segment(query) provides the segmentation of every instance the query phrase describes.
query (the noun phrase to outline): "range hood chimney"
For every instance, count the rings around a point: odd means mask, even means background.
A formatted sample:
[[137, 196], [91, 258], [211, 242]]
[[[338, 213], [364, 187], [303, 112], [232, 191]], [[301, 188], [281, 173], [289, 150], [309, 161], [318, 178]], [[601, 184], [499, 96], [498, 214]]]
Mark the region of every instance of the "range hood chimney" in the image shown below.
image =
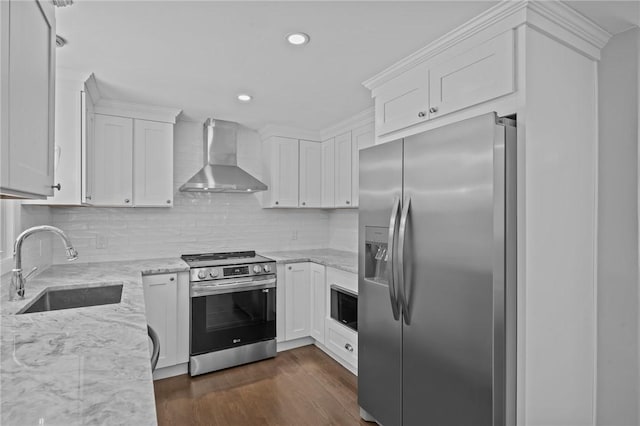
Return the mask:
[[262, 191], [269, 189], [266, 185], [242, 169], [237, 166], [237, 137], [238, 123], [220, 120], [216, 120], [209, 118], [204, 124], [204, 167], [178, 189], [183, 192], [233, 192], [242, 193]]

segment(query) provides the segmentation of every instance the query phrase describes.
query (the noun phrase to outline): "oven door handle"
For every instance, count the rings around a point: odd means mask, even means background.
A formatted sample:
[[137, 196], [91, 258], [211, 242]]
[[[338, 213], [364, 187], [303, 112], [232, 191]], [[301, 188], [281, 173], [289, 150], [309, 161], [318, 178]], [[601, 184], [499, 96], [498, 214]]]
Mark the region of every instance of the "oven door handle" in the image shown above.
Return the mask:
[[191, 298], [200, 297], [212, 295], [254, 290], [276, 288], [276, 279], [274, 276], [273, 278], [256, 280], [257, 279], [230, 282], [227, 284], [208, 285], [201, 283], [192, 283], [191, 288]]

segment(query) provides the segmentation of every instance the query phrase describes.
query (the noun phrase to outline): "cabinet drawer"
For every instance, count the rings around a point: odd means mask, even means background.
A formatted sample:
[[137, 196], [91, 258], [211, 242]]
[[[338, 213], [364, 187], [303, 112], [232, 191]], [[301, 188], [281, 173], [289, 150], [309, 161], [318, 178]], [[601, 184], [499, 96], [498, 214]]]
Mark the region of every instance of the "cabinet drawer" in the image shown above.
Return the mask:
[[428, 71], [423, 63], [387, 82], [373, 93], [375, 100], [375, 110], [376, 134], [381, 135], [419, 123], [428, 119], [429, 86]]
[[332, 319], [327, 319], [326, 324], [325, 343], [330, 350], [355, 367], [357, 367], [358, 355], [358, 337], [357, 333], [343, 326]]
[[429, 95], [430, 119], [514, 92], [514, 32], [510, 30], [502, 34], [444, 62], [431, 67], [429, 71], [429, 83], [430, 91]]

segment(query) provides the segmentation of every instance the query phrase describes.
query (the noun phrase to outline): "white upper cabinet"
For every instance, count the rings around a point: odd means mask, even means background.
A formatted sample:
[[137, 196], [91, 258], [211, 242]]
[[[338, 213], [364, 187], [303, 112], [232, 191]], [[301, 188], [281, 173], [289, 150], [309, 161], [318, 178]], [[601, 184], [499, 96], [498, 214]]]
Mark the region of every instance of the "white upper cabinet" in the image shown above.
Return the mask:
[[444, 51], [380, 83], [371, 83], [376, 77], [364, 84], [372, 89], [372, 94], [375, 99], [375, 117], [376, 135], [380, 137], [456, 111], [460, 110], [512, 93], [515, 89], [515, 50], [513, 29], [509, 29], [475, 45], [469, 40], [466, 48], [458, 47]]
[[429, 103], [431, 118], [435, 117], [511, 93], [514, 89], [514, 32], [510, 30], [476, 47], [431, 68], [429, 72]]
[[91, 156], [89, 163], [89, 178], [91, 190], [87, 197], [94, 206], [171, 207], [173, 198], [173, 124], [99, 114], [95, 114], [95, 125], [93, 142], [89, 152]]
[[54, 161], [55, 77], [55, 17], [53, 4], [48, 1], [12, 1], [0, 1], [0, 71], [1, 77], [0, 96], [1, 102], [0, 111], [1, 163], [0, 194], [24, 198], [43, 198], [53, 194]]
[[266, 208], [319, 208], [328, 209], [357, 207], [358, 199], [358, 173], [359, 149], [373, 145], [375, 136], [373, 110], [370, 108], [321, 132], [313, 132], [301, 130], [282, 129], [283, 134], [303, 136], [308, 139], [297, 139], [293, 137], [274, 136], [274, 129], [268, 128], [268, 133], [263, 135], [263, 178], [269, 189], [262, 194], [262, 205]]
[[265, 207], [298, 207], [299, 197], [299, 141], [296, 139], [272, 136], [263, 143], [264, 153], [263, 151], [265, 177], [266, 183], [269, 189], [263, 193], [263, 201]]
[[351, 131], [335, 137], [335, 207], [352, 207], [352, 144]]
[[133, 195], [133, 119], [127, 118], [96, 114], [95, 119], [95, 136], [92, 149], [91, 171], [89, 177], [92, 182], [92, 191], [90, 195], [92, 204], [100, 206], [131, 206]]
[[299, 140], [299, 159], [300, 163], [299, 178], [299, 207], [321, 207], [322, 199], [322, 145], [318, 142]]
[[322, 142], [322, 188], [321, 203], [322, 207], [332, 208], [335, 207], [335, 138], [331, 138]]
[[384, 134], [427, 120], [429, 116], [429, 83], [428, 70], [425, 65], [420, 65], [396, 77], [377, 89], [374, 93], [375, 101], [375, 121], [377, 134]]
[[56, 97], [54, 167], [54, 180], [56, 188], [53, 195], [44, 200], [38, 200], [24, 201], [28, 204], [80, 206], [86, 203], [86, 165], [87, 153], [86, 149], [88, 137], [93, 137], [93, 100], [87, 88], [87, 82], [93, 79], [92, 74], [88, 77], [80, 75], [74, 75], [66, 70], [58, 70], [56, 78]]
[[352, 204], [353, 207], [358, 207], [359, 203], [359, 151], [364, 148], [369, 147], [374, 145], [375, 141], [374, 125], [371, 123], [360, 127], [352, 131]]
[[173, 198], [173, 124], [143, 120], [134, 120], [133, 159], [133, 200], [136, 206], [171, 206]]

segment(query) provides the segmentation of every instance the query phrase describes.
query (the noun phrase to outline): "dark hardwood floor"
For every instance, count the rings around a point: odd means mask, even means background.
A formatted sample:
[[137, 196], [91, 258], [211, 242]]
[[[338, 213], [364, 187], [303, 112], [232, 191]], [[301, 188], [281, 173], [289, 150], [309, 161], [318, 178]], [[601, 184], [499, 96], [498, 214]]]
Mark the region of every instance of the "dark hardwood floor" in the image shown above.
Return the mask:
[[280, 353], [275, 358], [190, 378], [187, 374], [154, 382], [158, 420], [160, 426], [177, 425], [372, 425], [360, 419], [357, 401], [357, 378], [351, 373], [316, 347], [312, 345]]

